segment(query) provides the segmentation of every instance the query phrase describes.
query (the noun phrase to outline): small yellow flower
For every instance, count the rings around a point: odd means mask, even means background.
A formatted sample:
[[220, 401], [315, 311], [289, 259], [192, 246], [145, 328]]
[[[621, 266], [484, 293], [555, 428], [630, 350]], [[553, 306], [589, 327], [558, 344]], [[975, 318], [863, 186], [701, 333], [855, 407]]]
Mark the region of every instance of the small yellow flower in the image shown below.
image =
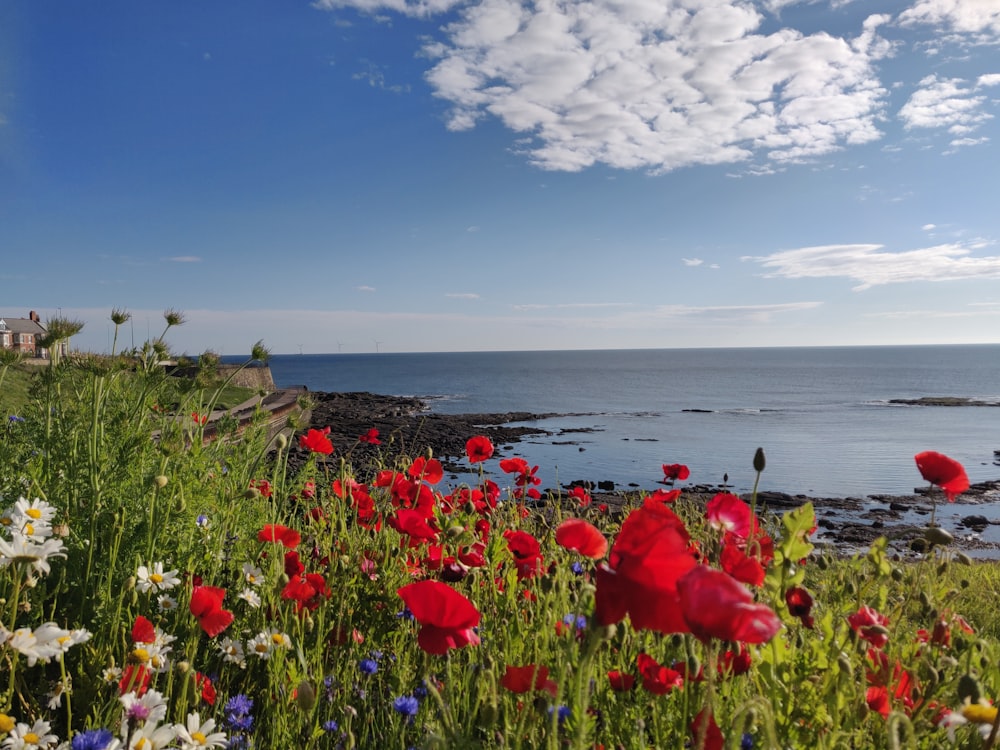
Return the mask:
[[0, 713], [0, 732], [5, 733], [9, 733], [15, 726], [15, 721], [11, 717], [4, 713]]

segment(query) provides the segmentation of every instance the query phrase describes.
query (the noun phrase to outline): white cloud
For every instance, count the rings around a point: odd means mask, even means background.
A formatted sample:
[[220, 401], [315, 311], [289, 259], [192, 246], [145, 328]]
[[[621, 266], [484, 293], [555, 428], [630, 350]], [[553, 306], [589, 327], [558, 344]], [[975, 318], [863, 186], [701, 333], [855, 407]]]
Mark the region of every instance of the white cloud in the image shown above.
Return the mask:
[[682, 262], [683, 262], [685, 266], [694, 267], [702, 265], [704, 261], [702, 259], [694, 258], [682, 258]]
[[889, 45], [876, 32], [888, 16], [871, 16], [855, 38], [839, 38], [826, 33], [805, 34], [790, 28], [760, 34], [763, 17], [751, 4], [717, 0], [651, 2], [647, 0], [620, 0], [615, 3], [579, 2], [521, 3], [514, 0], [487, 0], [461, 8], [459, 19], [446, 27], [447, 42], [428, 46], [426, 52], [438, 60], [426, 76], [436, 95], [450, 103], [449, 128], [466, 130], [488, 115], [526, 136], [521, 148], [535, 164], [545, 169], [575, 171], [600, 162], [616, 168], [646, 168], [658, 173], [690, 165], [746, 162], [757, 158], [780, 163], [805, 159], [880, 138], [877, 125], [886, 92], [878, 81], [872, 63], [889, 53]]
[[554, 303], [550, 304], [540, 303], [515, 304], [510, 307], [515, 310], [521, 311], [555, 309], [583, 309], [633, 307], [635, 303], [625, 302], [608, 302], [604, 303], [594, 302], [586, 302], [582, 303]]
[[932, 75], [920, 80], [920, 87], [910, 97], [899, 113], [906, 129], [923, 128], [947, 128], [952, 135], [960, 136], [974, 131], [994, 116], [981, 110], [987, 99], [984, 95], [975, 95], [976, 87], [968, 87], [964, 79], [942, 79]]
[[929, 223], [924, 225], [920, 228], [924, 231], [930, 231], [935, 229], [936, 225], [932, 223]]
[[444, 297], [459, 299], [463, 299], [470, 300], [479, 299], [480, 295], [476, 293], [446, 293]]
[[368, 285], [363, 285], [356, 287], [356, 291], [367, 292], [375, 292], [376, 288]]
[[986, 42], [990, 36], [1000, 37], [1000, 6], [993, 0], [918, 0], [913, 6], [900, 14], [899, 19], [903, 25], [927, 24], [946, 28], [959, 33], [980, 35]]
[[883, 246], [876, 244], [851, 244], [808, 247], [777, 252], [764, 256], [743, 258], [758, 263], [767, 270], [765, 278], [808, 278], [845, 277], [860, 282], [853, 290], [861, 291], [874, 286], [893, 283], [1000, 278], [1000, 256], [971, 257], [972, 247], [959, 244], [948, 244], [894, 253], [882, 251]]
[[195, 263], [202, 262], [202, 258], [195, 256], [172, 256], [164, 259], [170, 262], [183, 263]]
[[411, 16], [426, 16], [447, 11], [463, 3], [465, 0], [418, 0], [414, 2], [407, 0], [317, 0], [313, 3], [314, 7], [325, 10], [333, 10], [346, 7], [354, 8], [372, 14], [377, 11], [388, 10]]

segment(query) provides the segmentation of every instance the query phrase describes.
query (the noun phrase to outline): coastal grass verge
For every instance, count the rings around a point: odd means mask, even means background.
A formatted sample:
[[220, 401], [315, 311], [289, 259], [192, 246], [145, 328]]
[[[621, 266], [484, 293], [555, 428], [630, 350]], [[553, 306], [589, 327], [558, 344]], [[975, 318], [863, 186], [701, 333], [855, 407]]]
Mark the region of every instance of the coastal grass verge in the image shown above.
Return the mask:
[[[1000, 568], [952, 550], [946, 530], [929, 525], [923, 554], [903, 562], [879, 539], [863, 553], [845, 557], [814, 548], [815, 515], [810, 505], [780, 514], [722, 491], [704, 503], [685, 498], [686, 466], [664, 463], [664, 487], [615, 510], [596, 501], [582, 488], [542, 495], [537, 468], [516, 457], [497, 459], [489, 439], [470, 434], [465, 457], [478, 480], [449, 488], [440, 463], [427, 451], [391, 452], [373, 428], [349, 444], [334, 445], [323, 428], [273, 436], [263, 411], [242, 426], [219, 419], [216, 439], [203, 440], [205, 407], [223, 404], [219, 382], [204, 378], [179, 389], [158, 367], [132, 367], [119, 358], [67, 358], [37, 371], [27, 401], [4, 423], [0, 444], [0, 731], [4, 747], [43, 748], [609, 748], [988, 748], [997, 746], [1000, 628], [995, 609]], [[915, 467], [947, 497], [961, 485], [954, 468], [936, 453]], [[353, 468], [352, 455], [361, 446], [378, 451], [376, 466], [362, 474]], [[750, 477], [767, 470], [763, 451], [746, 462]], [[292, 453], [303, 455], [302, 468], [288, 469]]]

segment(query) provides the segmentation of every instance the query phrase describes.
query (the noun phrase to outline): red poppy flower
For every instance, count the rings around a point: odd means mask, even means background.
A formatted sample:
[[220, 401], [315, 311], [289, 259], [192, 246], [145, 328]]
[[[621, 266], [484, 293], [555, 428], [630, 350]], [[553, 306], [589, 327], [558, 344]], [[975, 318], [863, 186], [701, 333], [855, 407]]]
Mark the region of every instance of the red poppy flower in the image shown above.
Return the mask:
[[480, 613], [467, 598], [444, 583], [432, 580], [424, 580], [399, 588], [397, 592], [421, 627], [418, 636], [418, 644], [426, 653], [443, 655], [451, 648], [458, 648], [479, 643], [479, 637], [473, 630], [480, 622]]
[[885, 627], [889, 624], [889, 619], [869, 606], [862, 606], [858, 611], [847, 618], [849, 624], [852, 629], [859, 637], [880, 649], [884, 647], [888, 641], [888, 634]]
[[808, 628], [813, 628], [814, 622], [811, 611], [814, 601], [812, 596], [804, 587], [794, 586], [785, 591], [785, 600], [791, 615], [799, 618], [803, 625]]
[[142, 696], [148, 689], [151, 682], [152, 674], [148, 667], [143, 664], [129, 664], [124, 667], [119, 684], [120, 695], [123, 695], [129, 692], [133, 692], [138, 696]]
[[639, 653], [637, 657], [637, 665], [644, 689], [656, 695], [662, 695], [683, 687], [683, 678], [681, 674], [668, 667], [660, 664], [646, 653]]
[[211, 679], [196, 670], [195, 675], [195, 685], [200, 694], [201, 699], [208, 705], [214, 705], [216, 701], [217, 695], [216, 691], [212, 683]]
[[706, 518], [714, 528], [722, 529], [745, 541], [759, 532], [759, 522], [754, 518], [750, 506], [740, 498], [734, 495], [726, 493], [718, 493], [706, 504]]
[[506, 665], [504, 675], [501, 679], [501, 685], [506, 689], [516, 694], [521, 694], [537, 690], [545, 689], [550, 692], [559, 690], [557, 684], [548, 679], [549, 671], [547, 667], [533, 664], [522, 666]]
[[265, 524], [263, 528], [258, 534], [257, 539], [261, 542], [266, 542], [279, 543], [287, 548], [292, 549], [298, 546], [301, 541], [300, 533], [283, 525], [273, 524]]
[[514, 557], [519, 580], [534, 577], [541, 572], [543, 561], [539, 542], [529, 533], [519, 530], [509, 530], [504, 532], [504, 537], [507, 541], [508, 549]]
[[256, 489], [263, 497], [268, 498], [272, 497], [273, 492], [271, 484], [268, 480], [251, 480], [249, 484], [249, 489]]
[[656, 490], [647, 497], [663, 504], [672, 504], [681, 496], [681, 490], [677, 489], [671, 490]]
[[375, 428], [370, 428], [369, 430], [358, 438], [359, 442], [372, 445], [380, 445], [381, 441], [379, 438], [379, 431]]
[[226, 593], [225, 589], [208, 586], [196, 586], [192, 593], [189, 608], [203, 630], [209, 637], [215, 637], [224, 631], [232, 622], [234, 618], [233, 614], [221, 606]]
[[298, 575], [290, 579], [281, 592], [281, 599], [296, 601], [296, 611], [300, 612], [306, 609], [315, 610], [323, 600], [329, 598], [331, 591], [323, 576], [315, 573]]
[[488, 437], [480, 435], [470, 438], [466, 444], [466, 453], [470, 463], [481, 463], [492, 457], [495, 449], [493, 444]]
[[592, 498], [582, 486], [574, 486], [568, 493], [568, 498], [577, 500], [579, 507], [584, 508], [588, 507], [592, 502]]
[[688, 534], [682, 520], [663, 504], [647, 499], [641, 507], [632, 511], [625, 521], [611, 549], [608, 564], [599, 566], [596, 572], [595, 617], [603, 625], [619, 622], [628, 614], [634, 629], [648, 629], [666, 633], [689, 632], [680, 609], [676, 581], [696, 565]]
[[705, 643], [712, 638], [745, 643], [767, 643], [781, 627], [781, 621], [769, 606], [764, 604], [754, 603], [752, 595], [748, 589], [727, 573], [699, 564], [678, 580], [677, 587], [682, 613], [691, 633]]
[[686, 465], [680, 464], [663, 464], [662, 467], [664, 474], [664, 480], [670, 482], [678, 480], [686, 480], [690, 475], [689, 469]]
[[156, 639], [156, 635], [154, 625], [148, 619], [143, 616], [139, 615], [136, 619], [131, 632], [131, 637], [134, 643], [154, 643]]
[[556, 530], [555, 539], [558, 544], [567, 549], [574, 550], [587, 557], [594, 559], [600, 559], [606, 554], [608, 547], [607, 540], [596, 527], [582, 519], [571, 518], [562, 522]]
[[706, 706], [696, 715], [689, 728], [694, 737], [692, 746], [704, 750], [723, 750], [725, 740], [715, 720], [710, 708]]
[[723, 546], [719, 560], [721, 568], [738, 581], [755, 586], [761, 586], [765, 579], [765, 569], [756, 558], [747, 555], [742, 547], [731, 539], [727, 539]]
[[413, 462], [409, 468], [408, 472], [409, 476], [415, 480], [423, 480], [430, 484], [435, 484], [439, 482], [443, 479], [443, 467], [437, 459], [427, 459], [423, 457], [418, 457]]
[[970, 484], [965, 470], [961, 463], [943, 454], [931, 451], [926, 451], [916, 454], [915, 460], [922, 477], [929, 482], [938, 486], [943, 490], [949, 502], [954, 502], [957, 495], [969, 489]]
[[412, 509], [400, 509], [396, 514], [388, 518], [388, 525], [400, 533], [408, 536], [412, 547], [424, 542], [432, 542], [437, 541], [438, 533], [436, 529], [430, 525], [428, 521], [420, 511]]
[[322, 431], [314, 429], [309, 429], [306, 435], [299, 436], [299, 446], [312, 452], [326, 455], [330, 455], [333, 451], [333, 445], [327, 436], [329, 432], [329, 427]]
[[634, 687], [636, 678], [630, 674], [621, 672], [617, 670], [610, 670], [607, 674], [612, 690], [622, 692], [631, 690]]
[[752, 661], [750, 652], [745, 643], [741, 643], [736, 651], [730, 649], [720, 654], [718, 661], [717, 668], [719, 675], [725, 677], [729, 677], [741, 675], [747, 673], [751, 666]]
[[202, 426], [206, 424], [208, 420], [209, 416], [207, 414], [201, 415], [197, 412], [192, 412], [192, 418], [196, 425]]

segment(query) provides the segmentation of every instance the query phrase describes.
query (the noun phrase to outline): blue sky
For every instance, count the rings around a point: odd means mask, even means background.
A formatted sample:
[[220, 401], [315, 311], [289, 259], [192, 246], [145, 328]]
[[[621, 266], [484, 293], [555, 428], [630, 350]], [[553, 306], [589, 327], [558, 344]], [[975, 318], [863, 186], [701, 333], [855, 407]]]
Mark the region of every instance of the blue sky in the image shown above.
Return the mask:
[[11, 0], [0, 6], [0, 316], [65, 315], [86, 322], [74, 345], [98, 352], [110, 348], [112, 307], [130, 310], [126, 345], [161, 332], [165, 308], [183, 311], [187, 321], [167, 337], [175, 352], [241, 354], [260, 338], [276, 353], [1000, 342], [1000, 176], [1000, 5], [992, 0], [744, 0], [455, 1], [365, 0], [186, 2]]

